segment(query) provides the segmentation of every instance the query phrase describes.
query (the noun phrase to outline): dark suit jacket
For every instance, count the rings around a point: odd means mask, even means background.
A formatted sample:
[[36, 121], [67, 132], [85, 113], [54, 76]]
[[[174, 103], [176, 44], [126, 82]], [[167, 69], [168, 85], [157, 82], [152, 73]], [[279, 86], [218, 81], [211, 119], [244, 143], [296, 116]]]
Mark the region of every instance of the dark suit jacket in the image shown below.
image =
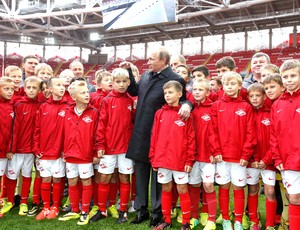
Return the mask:
[[127, 152], [126, 157], [139, 162], [149, 163], [149, 159], [148, 157], [150, 146], [151, 132], [154, 119], [155, 112], [163, 106], [166, 102], [164, 98], [163, 85], [167, 82], [171, 80], [175, 80], [181, 83], [183, 87], [183, 95], [181, 101], [186, 101], [185, 87], [185, 83], [184, 79], [177, 74], [173, 72], [171, 68], [168, 67], [159, 73], [153, 75], [153, 73], [148, 71], [143, 74], [138, 84], [134, 80], [133, 76], [130, 75], [131, 84], [128, 89], [129, 94], [132, 96], [138, 96], [138, 101], [135, 120], [134, 127], [132, 135]]

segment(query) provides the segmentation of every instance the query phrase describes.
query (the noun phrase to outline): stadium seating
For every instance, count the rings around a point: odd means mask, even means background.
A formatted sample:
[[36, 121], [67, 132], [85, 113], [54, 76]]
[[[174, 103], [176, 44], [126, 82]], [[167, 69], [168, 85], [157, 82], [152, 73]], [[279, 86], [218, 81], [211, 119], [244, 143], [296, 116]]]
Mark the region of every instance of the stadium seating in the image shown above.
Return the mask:
[[[250, 62], [252, 55], [258, 51], [250, 50], [248, 51], [243, 51], [220, 53], [210, 54], [206, 54], [190, 56], [186, 56], [187, 65], [192, 69], [196, 66], [201, 65], [205, 65], [210, 71], [212, 76], [216, 75], [215, 66], [216, 61], [222, 57], [227, 56], [232, 56], [236, 63], [238, 72], [250, 72]], [[266, 53], [270, 56], [271, 63], [280, 66], [286, 59], [300, 59], [300, 47], [295, 48], [293, 47], [288, 47], [284, 48], [264, 49], [259, 51]], [[118, 57], [116, 62], [110, 62], [105, 65], [96, 65], [87, 63], [83, 63], [85, 72], [85, 75], [90, 77], [90, 80], [93, 80], [96, 71], [102, 68], [106, 68], [108, 71], [112, 71], [115, 68], [119, 67], [119, 64], [124, 60]], [[70, 61], [60, 62], [50, 60], [45, 62], [52, 67], [55, 76], [59, 75], [61, 71], [69, 67]], [[5, 66], [12, 65], [21, 66], [21, 55], [20, 58], [8, 58], [3, 61], [3, 57], [0, 57], [0, 67], [1, 71], [0, 76], [2, 76], [4, 72]], [[147, 60], [140, 59], [138, 60], [131, 61], [136, 65], [141, 74], [148, 69]]]

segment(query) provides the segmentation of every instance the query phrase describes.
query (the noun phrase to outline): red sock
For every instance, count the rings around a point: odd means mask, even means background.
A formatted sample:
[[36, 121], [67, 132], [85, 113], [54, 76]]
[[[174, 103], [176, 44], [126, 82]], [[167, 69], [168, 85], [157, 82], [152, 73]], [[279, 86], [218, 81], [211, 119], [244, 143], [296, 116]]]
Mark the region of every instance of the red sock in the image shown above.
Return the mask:
[[14, 197], [15, 191], [17, 180], [12, 180], [7, 177], [6, 177], [5, 181], [6, 181], [7, 194], [8, 202], [14, 203]]
[[162, 190], [161, 203], [162, 208], [162, 212], [164, 219], [165, 222], [170, 223], [171, 223], [171, 215], [172, 199], [172, 191], [168, 192]]
[[219, 201], [220, 211], [224, 220], [229, 220], [229, 188], [223, 188], [219, 187]]
[[191, 202], [191, 217], [197, 219], [199, 218], [199, 211], [200, 195], [200, 187], [197, 187], [189, 186], [189, 190]]
[[118, 183], [110, 183], [110, 188], [108, 197], [109, 201], [109, 207], [116, 204], [116, 200], [118, 191]]
[[[244, 210], [244, 189], [239, 189], [241, 190], [234, 190], [234, 199], [235, 217], [235, 221], [240, 221], [238, 222], [242, 223], [242, 219]], [[249, 206], [249, 203], [248, 204]]]
[[93, 197], [94, 205], [97, 205], [98, 203], [98, 183], [97, 183], [93, 180], [92, 179], [93, 193]]
[[209, 216], [208, 220], [213, 221], [211, 222], [215, 222], [216, 218], [217, 206], [216, 193], [215, 191], [211, 193], [205, 193], [205, 195], [207, 199], [208, 212]]
[[31, 182], [31, 178], [25, 177], [23, 175], [22, 179], [22, 183], [21, 198], [21, 203], [23, 203], [27, 204], [28, 202], [28, 196], [30, 189]]
[[130, 193], [130, 183], [124, 183], [120, 182], [120, 209], [121, 211], [125, 211], [126, 213], [128, 204]]
[[188, 192], [187, 192], [183, 194], [179, 194], [180, 199], [180, 203], [182, 212], [182, 215], [183, 219], [182, 224], [190, 223], [191, 207], [191, 202], [190, 197]]
[[89, 212], [89, 208], [93, 192], [93, 188], [92, 184], [89, 185], [81, 187], [83, 188], [82, 197], [82, 212], [88, 213]]
[[277, 206], [277, 202], [276, 198], [275, 200], [270, 200], [266, 199], [266, 227], [273, 227], [275, 226], [276, 212]]
[[131, 182], [131, 196], [130, 200], [133, 201], [135, 200], [136, 194], [136, 176], [135, 171], [132, 175]]
[[289, 229], [292, 230], [299, 229], [300, 217], [300, 205], [297, 205], [289, 204]]
[[78, 184], [74, 186], [68, 186], [69, 192], [70, 203], [72, 211], [78, 213], [79, 211], [79, 193]]
[[202, 193], [202, 207], [201, 212], [204, 213], [208, 213], [208, 207], [206, 193], [203, 188]]
[[33, 197], [32, 195], [33, 201], [33, 203], [38, 204], [40, 204], [41, 194], [41, 190], [42, 178], [40, 177], [36, 177], [34, 181], [33, 192]]
[[51, 183], [42, 182], [41, 187], [41, 194], [44, 206], [44, 208], [49, 209], [50, 209], [50, 204], [51, 188]]
[[82, 181], [81, 180], [77, 183], [79, 194], [79, 203], [82, 203], [82, 191], [83, 187], [82, 189], [83, 184], [82, 186]]
[[7, 178], [5, 173], [2, 177], [1, 184], [1, 198], [6, 198], [7, 196], [7, 186], [6, 188], [7, 184], [7, 180], [6, 182]]
[[110, 188], [110, 183], [106, 184], [102, 184], [100, 181], [98, 188], [98, 205], [100, 210], [104, 212], [106, 212], [106, 203], [108, 196]]
[[248, 205], [249, 217], [251, 221], [251, 222], [255, 222], [257, 224], [259, 223], [258, 216], [257, 217], [258, 203], [258, 194], [253, 195], [249, 195], [248, 193]]
[[61, 177], [60, 186], [60, 190], [61, 202], [62, 200], [64, 195], [64, 191], [66, 180], [66, 179], [64, 176], [62, 179]]
[[53, 206], [59, 208], [61, 204], [61, 184], [60, 182], [56, 183], [53, 182], [53, 189], [52, 194]]
[[172, 187], [172, 208], [176, 208], [179, 195], [177, 190], [177, 186], [175, 182], [174, 181], [173, 179], [172, 184], [173, 182]]

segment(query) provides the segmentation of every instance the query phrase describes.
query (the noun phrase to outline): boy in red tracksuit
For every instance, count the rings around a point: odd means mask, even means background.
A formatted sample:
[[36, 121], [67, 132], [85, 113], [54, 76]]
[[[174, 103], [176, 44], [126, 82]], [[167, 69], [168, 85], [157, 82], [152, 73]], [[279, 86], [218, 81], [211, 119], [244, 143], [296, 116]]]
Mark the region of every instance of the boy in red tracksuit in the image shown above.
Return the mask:
[[[89, 221], [89, 207], [93, 191], [91, 178], [93, 175], [93, 163], [99, 162], [96, 151], [96, 140], [95, 136], [97, 128], [99, 116], [99, 112], [89, 104], [89, 99], [90, 97], [86, 82], [82, 81], [75, 81], [70, 85], [68, 89], [72, 98], [73, 98], [76, 104], [69, 107], [66, 112], [64, 128], [64, 158], [66, 162], [66, 171], [69, 187], [69, 194], [72, 211], [58, 219], [62, 221], [79, 218], [78, 225], [86, 225]], [[79, 195], [82, 195], [82, 204], [81, 215], [79, 208]], [[82, 185], [82, 193], [79, 193], [79, 189], [78, 184], [80, 178]]]
[[[34, 159], [32, 142], [36, 115], [40, 105], [39, 101], [36, 99], [40, 90], [40, 79], [33, 76], [26, 78], [24, 86], [26, 96], [18, 100], [18, 101], [14, 106], [15, 116], [14, 120], [13, 133], [11, 152], [7, 154], [8, 162], [6, 172], [6, 185], [8, 201], [7, 205], [11, 204], [12, 207], [14, 201], [14, 197], [17, 180], [22, 169], [22, 183], [21, 198], [19, 214], [22, 216], [27, 215], [28, 209], [27, 202], [28, 204], [28, 198], [31, 182], [31, 176]], [[9, 211], [8, 207], [5, 211]]]
[[259, 178], [261, 174], [264, 185], [264, 189], [266, 197], [266, 229], [273, 229], [275, 225], [276, 208], [277, 204], [275, 193], [276, 170], [273, 164], [271, 153], [269, 149], [270, 147], [269, 143], [270, 139], [270, 108], [266, 102], [266, 96], [264, 86], [260, 83], [254, 83], [248, 87], [248, 98], [253, 108], [254, 116], [254, 122], [256, 129], [257, 144], [254, 150], [254, 154], [249, 163], [247, 170], [248, 198], [248, 204], [249, 216], [251, 223], [251, 229], [255, 230], [260, 228], [259, 220], [257, 215], [258, 209]]
[[287, 60], [281, 65], [280, 69], [282, 81], [286, 91], [273, 103], [271, 111], [271, 137], [270, 141], [271, 149], [275, 163], [275, 167], [280, 171], [284, 185], [287, 191], [290, 203], [289, 206], [289, 226], [291, 230], [299, 229], [300, 215], [300, 143], [299, 141], [300, 131], [299, 127], [300, 123], [300, 62], [297, 60]]
[[[91, 98], [90, 101], [93, 106], [98, 110], [100, 111], [101, 104], [103, 100], [109, 93], [112, 89], [112, 77], [110, 72], [101, 70], [99, 70], [95, 73], [97, 86], [97, 91], [90, 94]], [[90, 217], [94, 216], [99, 209], [98, 204], [98, 186], [99, 182], [100, 174], [98, 171], [99, 167], [99, 163], [94, 165], [93, 187], [93, 197], [94, 205], [89, 213]], [[116, 183], [111, 183], [110, 190], [110, 194], [113, 193], [114, 200], [116, 199], [118, 188], [118, 184]]]
[[201, 183], [203, 183], [203, 187], [202, 196], [206, 198], [205, 200], [207, 204], [207, 210], [202, 210], [200, 217], [200, 221], [203, 226], [205, 226], [205, 230], [216, 229], [215, 219], [216, 221], [216, 210], [217, 206], [216, 199], [216, 195], [214, 187], [215, 162], [209, 148], [209, 138], [211, 135], [211, 122], [210, 111], [213, 102], [208, 97], [210, 91], [209, 80], [199, 79], [193, 82], [193, 91], [194, 103], [193, 101], [194, 109], [192, 114], [195, 126], [197, 152], [196, 150], [196, 162], [193, 166], [189, 179], [191, 200], [192, 208], [191, 207], [192, 215], [191, 223], [195, 227], [199, 222], [198, 218], [199, 218], [200, 188]]
[[220, 209], [223, 219], [223, 223], [222, 224], [224, 229], [233, 229], [229, 218], [229, 192], [230, 184], [233, 184], [235, 211], [235, 219], [234, 230], [242, 230], [242, 218], [244, 210], [244, 188], [246, 184], [246, 167], [250, 158], [253, 154], [255, 144], [256, 144], [254, 124], [253, 113], [251, 106], [240, 97], [239, 92], [242, 87], [242, 78], [237, 72], [228, 72], [223, 74], [222, 81], [225, 95], [219, 100], [214, 103], [211, 110], [211, 115], [213, 130], [212, 136], [213, 140], [210, 144], [210, 148], [217, 163], [215, 179], [220, 186], [219, 193], [219, 199]]
[[188, 184], [188, 173], [191, 171], [194, 161], [196, 149], [195, 136], [192, 116], [184, 122], [178, 114], [179, 108], [180, 110], [179, 100], [182, 95], [182, 88], [181, 84], [175, 81], [168, 81], [163, 87], [164, 93], [164, 97], [167, 103], [161, 109], [156, 112], [153, 125], [150, 149], [149, 154], [150, 162], [154, 170], [158, 170], [158, 182], [162, 184], [162, 195], [161, 199], [162, 205], [162, 212], [165, 220], [152, 229], [165, 229], [171, 227], [172, 185], [172, 178], [174, 178], [179, 195], [183, 218], [182, 223], [182, 230], [190, 229], [191, 202], [187, 184]]
[[101, 173], [98, 191], [98, 199], [99, 211], [91, 218], [91, 222], [97, 221], [103, 217], [107, 217], [106, 201], [108, 197], [110, 186], [110, 180], [116, 166], [118, 166], [120, 185], [120, 205], [119, 216], [117, 221], [119, 224], [127, 222], [127, 208], [130, 192], [130, 176], [133, 172], [133, 161], [124, 157], [127, 150], [132, 131], [134, 114], [133, 107], [133, 101], [126, 92], [130, 83], [128, 71], [126, 69], [118, 68], [113, 70], [112, 74], [113, 78], [113, 89], [103, 101], [101, 106], [100, 113], [99, 129], [98, 130], [100, 136], [99, 149], [98, 153], [100, 158], [99, 171]]
[[[7, 164], [7, 155], [10, 151], [10, 147], [12, 134], [12, 128], [14, 115], [13, 106], [10, 102], [13, 96], [14, 92], [14, 84], [13, 80], [7, 77], [2, 77], [0, 80], [0, 180], [5, 172]], [[4, 206], [0, 210], [0, 217], [3, 217], [3, 213], [5, 213], [6, 209], [10, 210], [12, 208], [12, 204], [7, 203], [3, 198]]]
[[[276, 219], [276, 224], [280, 223], [283, 227], [283, 228], [287, 228], [288, 222], [288, 210], [289, 202], [287, 196], [286, 191], [283, 185], [281, 176], [279, 171], [277, 170], [276, 176], [275, 191], [276, 198], [277, 202]], [[278, 72], [274, 74], [270, 74], [269, 76], [264, 77], [263, 83], [265, 91], [269, 101], [270, 107], [281, 95], [285, 90], [285, 89], [282, 82], [281, 76]], [[260, 162], [258, 167], [264, 167], [264, 162]]]
[[[61, 194], [65, 183], [61, 183], [61, 179], [65, 177], [65, 164], [62, 157], [63, 145], [64, 118], [68, 104], [67, 100], [63, 98], [65, 91], [64, 80], [57, 77], [53, 77], [47, 82], [52, 95], [44, 104], [42, 104], [37, 115], [34, 136], [33, 140], [34, 148], [34, 153], [37, 158], [36, 164], [42, 178], [41, 190], [41, 194], [44, 206], [43, 210], [36, 216], [36, 220], [41, 220], [45, 218], [50, 219], [56, 218], [59, 213], [59, 208], [62, 198]], [[50, 210], [51, 187], [52, 189], [52, 195], [53, 205]]]

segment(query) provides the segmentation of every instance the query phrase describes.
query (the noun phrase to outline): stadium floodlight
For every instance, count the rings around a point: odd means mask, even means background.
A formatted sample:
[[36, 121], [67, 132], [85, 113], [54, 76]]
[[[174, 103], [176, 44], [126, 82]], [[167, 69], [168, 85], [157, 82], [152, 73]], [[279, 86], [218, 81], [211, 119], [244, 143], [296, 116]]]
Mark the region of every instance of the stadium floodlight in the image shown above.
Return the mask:
[[90, 34], [90, 39], [91, 41], [95, 41], [100, 40], [100, 35], [96, 32], [94, 32]]
[[21, 42], [24, 43], [30, 43], [31, 41], [31, 37], [26, 36], [22, 35], [21, 36]]
[[45, 44], [55, 44], [55, 39], [52, 37], [45, 37]]

